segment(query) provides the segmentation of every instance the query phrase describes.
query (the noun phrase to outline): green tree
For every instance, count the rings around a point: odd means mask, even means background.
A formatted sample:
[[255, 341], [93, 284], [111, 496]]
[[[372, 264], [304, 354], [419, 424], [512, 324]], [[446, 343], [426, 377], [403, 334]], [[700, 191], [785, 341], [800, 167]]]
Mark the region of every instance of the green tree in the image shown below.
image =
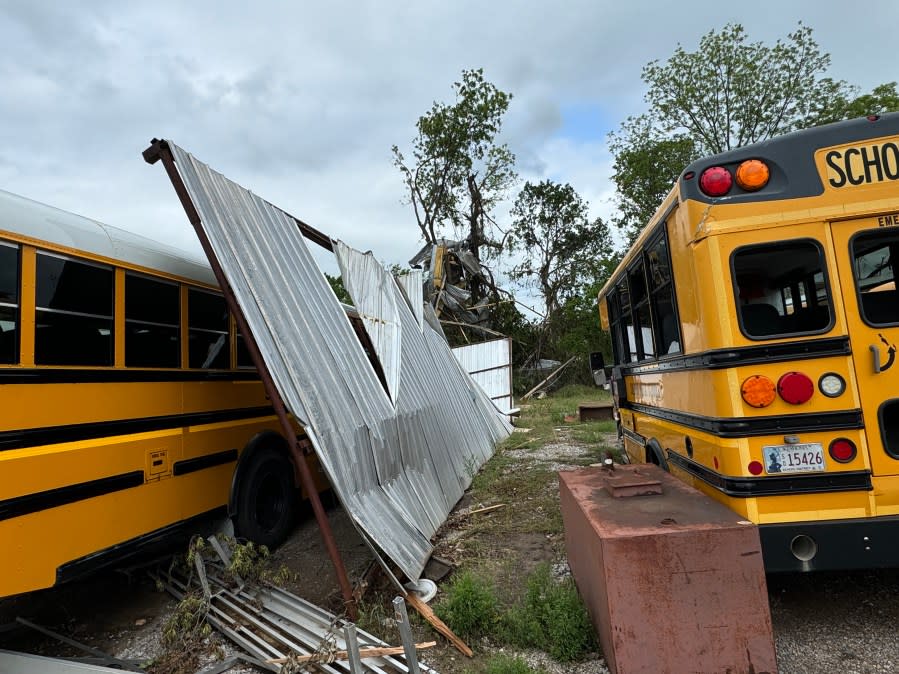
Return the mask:
[[614, 157], [613, 168], [613, 178], [617, 192], [616, 198], [618, 210], [612, 221], [614, 226], [623, 234], [629, 244], [633, 242], [670, 190], [683, 168], [699, 156], [695, 144], [690, 136], [683, 133], [666, 136], [653, 127], [646, 116], [627, 119], [620, 132], [610, 134], [610, 148]]
[[395, 165], [403, 175], [408, 203], [412, 206], [422, 238], [432, 244], [449, 229], [460, 240], [466, 235], [472, 237], [471, 250], [479, 257], [479, 248], [484, 245], [498, 249], [501, 244], [492, 230], [498, 230], [491, 212], [517, 180], [514, 168], [515, 157], [506, 144], [498, 143], [497, 138], [512, 97], [484, 79], [482, 69], [462, 71], [462, 80], [453, 84], [457, 100], [451, 104], [435, 101], [429, 111], [418, 119], [417, 126], [418, 134], [412, 143], [411, 162], [407, 160], [395, 144], [392, 149]]
[[652, 61], [643, 68], [642, 78], [649, 88], [645, 97], [653, 124], [665, 133], [687, 133], [701, 154], [715, 154], [740, 147], [807, 126], [810, 120], [837, 97], [852, 95], [851, 87], [844, 81], [837, 81], [823, 76], [830, 64], [830, 55], [822, 52], [812, 36], [812, 29], [801, 24], [783, 40], [777, 40], [771, 47], [760, 42], [749, 42], [741, 24], [729, 23], [719, 32], [711, 31], [702, 37], [697, 51], [689, 52], [679, 45], [667, 62]]
[[889, 82], [875, 87], [871, 93], [849, 97], [844, 94], [836, 97], [814, 118], [814, 124], [817, 125], [875, 114], [899, 111], [899, 93], [896, 82]]
[[[587, 204], [570, 185], [546, 180], [536, 184], [526, 183], [517, 198], [512, 210], [513, 223], [510, 235], [512, 249], [524, 253], [522, 258], [509, 272], [510, 278], [523, 286], [535, 289], [543, 300], [545, 315], [533, 352], [533, 358], [538, 359], [546, 355], [560, 357], [571, 354], [560, 348], [559, 338], [573, 328], [568, 320], [573, 314], [561, 311], [569, 302], [573, 308], [582, 300], [585, 287], [596, 284], [603, 276], [607, 277], [613, 256], [613, 246], [608, 228], [600, 218], [590, 219]], [[599, 331], [594, 321], [588, 321], [590, 330]]]
[[849, 84], [825, 76], [831, 58], [818, 47], [810, 28], [800, 23], [797, 29], [772, 45], [749, 41], [742, 24], [730, 23], [701, 37], [697, 51], [688, 51], [680, 45], [666, 62], [652, 61], [643, 68], [642, 78], [648, 88], [645, 98], [648, 108], [644, 114], [628, 118], [610, 138], [619, 211], [614, 223], [632, 243], [686, 165], [698, 157], [734, 149], [800, 128], [835, 120], [898, 108], [895, 83], [882, 85], [863, 97]]
[[340, 302], [353, 306], [354, 302], [345, 287], [343, 281], [342, 276], [339, 275], [335, 276], [325, 273], [326, 279], [330, 285], [335, 295]]
[[511, 278], [527, 287], [533, 287], [541, 294], [547, 317], [556, 312], [563, 301], [577, 292], [581, 283], [592, 276], [599, 262], [612, 254], [612, 247], [608, 229], [601, 219], [589, 220], [588, 205], [577, 193], [571, 185], [545, 180], [537, 184], [526, 183], [514, 203], [512, 210], [511, 249], [527, 253], [510, 271]]

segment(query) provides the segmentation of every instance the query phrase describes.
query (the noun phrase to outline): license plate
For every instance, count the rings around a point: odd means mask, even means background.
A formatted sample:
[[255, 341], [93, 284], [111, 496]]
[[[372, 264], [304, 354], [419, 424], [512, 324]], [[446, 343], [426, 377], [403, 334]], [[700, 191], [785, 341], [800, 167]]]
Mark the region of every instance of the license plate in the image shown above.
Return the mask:
[[801, 444], [763, 446], [763, 451], [765, 471], [769, 474], [820, 471], [825, 471], [823, 446], [819, 443], [805, 443]]

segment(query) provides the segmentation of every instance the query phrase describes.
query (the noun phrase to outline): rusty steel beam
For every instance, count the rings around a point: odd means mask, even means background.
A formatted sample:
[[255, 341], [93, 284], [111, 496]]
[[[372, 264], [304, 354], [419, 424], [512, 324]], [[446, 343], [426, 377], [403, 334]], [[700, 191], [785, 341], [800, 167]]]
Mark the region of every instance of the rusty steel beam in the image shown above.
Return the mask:
[[[201, 244], [229, 307], [243, 336], [254, 365], [262, 380], [266, 392], [279, 419], [283, 433], [288, 440], [292, 457], [299, 472], [301, 483], [307, 494], [312, 505], [322, 538], [335, 570], [349, 617], [355, 621], [358, 616], [357, 607], [343, 561], [337, 548], [331, 528], [313, 479], [298, 442], [297, 435], [290, 421], [282, 398], [267, 367], [234, 294], [214, 253], [195, 206], [176, 167], [172, 152], [164, 140], [153, 139], [150, 145], [142, 154], [146, 162], [152, 165], [161, 160], [166, 171]], [[304, 236], [332, 251], [331, 239], [321, 232], [297, 220], [297, 224]]]

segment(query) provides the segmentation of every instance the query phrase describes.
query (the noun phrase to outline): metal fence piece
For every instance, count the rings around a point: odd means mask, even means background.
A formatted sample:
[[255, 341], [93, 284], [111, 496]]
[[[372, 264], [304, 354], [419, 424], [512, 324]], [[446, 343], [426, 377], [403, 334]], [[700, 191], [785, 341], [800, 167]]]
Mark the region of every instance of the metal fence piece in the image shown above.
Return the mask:
[[[103, 666], [67, 660], [5, 650], [0, 649], [0, 673], [8, 674], [114, 674], [123, 670]], [[139, 669], [127, 671], [145, 671]]]
[[430, 540], [468, 486], [476, 470], [492, 455], [496, 442], [509, 434], [511, 427], [477, 385], [459, 367], [441, 333], [419, 321], [402, 289], [373, 258], [343, 245], [334, 245], [347, 287], [375, 345], [388, 381], [388, 392], [382, 387], [341, 305], [308, 250], [296, 219], [209, 168], [169, 141], [177, 176], [181, 178], [216, 263], [220, 266], [281, 399], [304, 428], [331, 483], [355, 525], [412, 580], [417, 580], [433, 549]]
[[[117, 669], [134, 672], [143, 672], [143, 669], [125, 660], [121, 660], [90, 646], [84, 644], [45, 627], [40, 626], [18, 616], [15, 621], [20, 624], [82, 651], [90, 654], [102, 662], [106, 664], [115, 666]], [[1, 667], [0, 672], [4, 672]]]
[[352, 624], [348, 624], [344, 629], [345, 639], [347, 648], [349, 669], [352, 674], [361, 674], [362, 670], [362, 666], [361, 659], [359, 655], [359, 647], [356, 634], [356, 627]]
[[452, 348], [453, 354], [465, 370], [493, 401], [499, 411], [508, 414], [513, 408], [512, 385], [512, 342], [510, 338], [503, 338]]
[[[327, 611], [280, 588], [271, 586], [231, 589], [210, 562], [205, 574], [212, 592], [206, 619], [209, 624], [255, 659], [264, 663], [263, 667], [277, 673], [281, 666], [265, 660], [287, 658], [290, 654], [308, 656], [318, 652], [324, 642], [328, 642], [329, 651], [347, 651], [350, 659], [315, 663], [317, 670], [331, 674], [345, 674], [352, 671], [352, 654], [369, 648], [387, 648], [388, 644]], [[358, 658], [359, 672], [370, 672], [374, 674], [411, 674], [419, 672], [434, 672], [430, 668], [394, 655], [381, 655], [373, 657]], [[154, 577], [174, 596], [180, 600], [189, 590], [187, 579], [166, 570], [161, 570]], [[352, 628], [355, 647], [347, 636], [347, 629]], [[414, 653], [415, 646], [409, 631], [409, 638]]]
[[403, 597], [399, 596], [393, 600], [395, 615], [400, 633], [403, 646], [410, 674], [419, 674], [416, 648], [405, 604]]

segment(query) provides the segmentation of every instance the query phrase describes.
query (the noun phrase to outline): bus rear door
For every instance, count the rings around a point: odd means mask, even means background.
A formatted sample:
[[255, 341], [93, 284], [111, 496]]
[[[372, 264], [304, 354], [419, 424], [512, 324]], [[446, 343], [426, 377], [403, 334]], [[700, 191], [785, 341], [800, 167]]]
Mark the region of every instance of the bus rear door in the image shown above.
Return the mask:
[[853, 357], [855, 372], [873, 473], [882, 476], [899, 474], [899, 342], [899, 290], [895, 284], [899, 265], [899, 212], [857, 220], [835, 222], [831, 225]]

